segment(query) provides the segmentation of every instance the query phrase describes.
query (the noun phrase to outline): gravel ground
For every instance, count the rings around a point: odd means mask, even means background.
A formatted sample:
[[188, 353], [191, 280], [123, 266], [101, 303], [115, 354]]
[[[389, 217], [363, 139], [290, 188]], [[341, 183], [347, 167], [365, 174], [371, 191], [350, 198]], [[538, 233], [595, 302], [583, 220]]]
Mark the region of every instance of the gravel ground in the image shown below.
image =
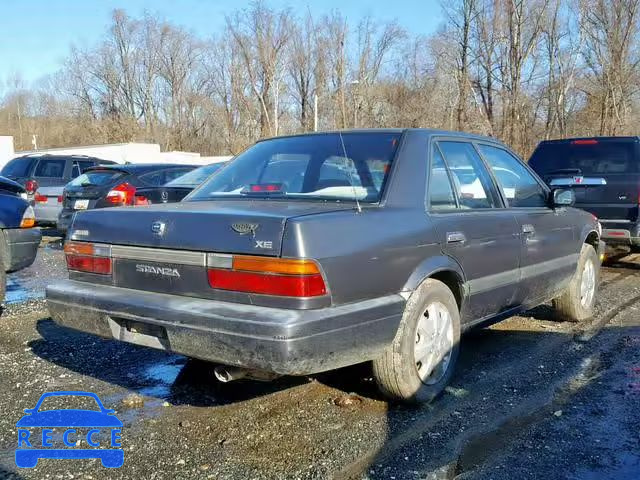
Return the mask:
[[[504, 479], [517, 478], [640, 479], [640, 282], [640, 264], [634, 257], [604, 270], [598, 313], [593, 322], [582, 325], [554, 322], [550, 307], [542, 306], [528, 313], [464, 336], [457, 373], [445, 394], [431, 405], [420, 408], [390, 406], [375, 393], [367, 366], [359, 366], [308, 378], [286, 378], [270, 383], [242, 381], [226, 385], [216, 383], [210, 365], [167, 353], [101, 339], [59, 327], [48, 318], [42, 298], [42, 285], [65, 276], [63, 254], [52, 244], [42, 248], [35, 266], [12, 277], [18, 300], [6, 305], [0, 324], [0, 478], [29, 478], [268, 479], [272, 478], [435, 479], [439, 478]], [[16, 469], [13, 458], [17, 439], [16, 422], [44, 391], [85, 390], [97, 393], [107, 408], [113, 408], [123, 423], [124, 466], [116, 470], [103, 468], [97, 460], [41, 460], [35, 469]]]

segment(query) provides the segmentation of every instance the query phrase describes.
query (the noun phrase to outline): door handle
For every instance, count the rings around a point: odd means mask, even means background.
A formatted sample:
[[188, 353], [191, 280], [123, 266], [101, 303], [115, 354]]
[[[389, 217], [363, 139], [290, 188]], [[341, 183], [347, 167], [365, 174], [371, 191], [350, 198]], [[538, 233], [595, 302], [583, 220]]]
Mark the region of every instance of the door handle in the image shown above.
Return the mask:
[[522, 227], [522, 233], [526, 235], [531, 235], [535, 234], [535, 229], [533, 225], [529, 224], [523, 224]]
[[465, 242], [466, 240], [466, 236], [461, 232], [448, 232], [446, 235], [446, 240], [447, 244], [461, 244]]

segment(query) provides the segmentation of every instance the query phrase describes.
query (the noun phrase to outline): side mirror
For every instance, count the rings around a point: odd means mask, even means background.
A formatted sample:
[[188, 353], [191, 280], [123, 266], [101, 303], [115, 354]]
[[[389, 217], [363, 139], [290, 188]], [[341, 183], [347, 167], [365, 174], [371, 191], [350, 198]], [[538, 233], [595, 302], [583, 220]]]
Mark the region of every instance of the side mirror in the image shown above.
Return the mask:
[[575, 202], [575, 192], [571, 189], [554, 189], [551, 193], [551, 202], [553, 207], [567, 207], [572, 206]]

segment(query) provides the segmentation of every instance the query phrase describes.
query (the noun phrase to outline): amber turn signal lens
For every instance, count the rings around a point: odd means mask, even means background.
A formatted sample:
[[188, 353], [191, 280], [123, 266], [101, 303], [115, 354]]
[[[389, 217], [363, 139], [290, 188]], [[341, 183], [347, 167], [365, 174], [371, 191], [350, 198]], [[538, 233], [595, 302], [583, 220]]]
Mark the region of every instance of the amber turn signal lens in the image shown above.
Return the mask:
[[64, 246], [64, 250], [65, 254], [70, 255], [86, 255], [90, 256], [93, 255], [93, 243], [77, 242], [66, 242]]
[[291, 275], [302, 275], [319, 274], [320, 272], [315, 262], [311, 260], [301, 259], [288, 259], [252, 256], [234, 256], [232, 263], [233, 270], [240, 271], [245, 271]]

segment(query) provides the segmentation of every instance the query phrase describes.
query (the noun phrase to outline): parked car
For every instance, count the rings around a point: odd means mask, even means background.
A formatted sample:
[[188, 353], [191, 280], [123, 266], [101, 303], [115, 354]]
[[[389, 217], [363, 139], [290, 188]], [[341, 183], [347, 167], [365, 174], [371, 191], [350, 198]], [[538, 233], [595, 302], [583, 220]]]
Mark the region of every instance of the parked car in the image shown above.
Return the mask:
[[24, 186], [31, 201], [40, 187], [64, 186], [71, 180], [77, 177], [86, 169], [98, 165], [114, 164], [116, 162], [82, 155], [62, 155], [40, 154], [31, 154], [12, 159], [0, 171], [1, 175], [17, 182]]
[[[559, 318], [577, 321], [592, 317], [597, 291], [602, 244], [598, 222], [591, 214], [572, 208], [573, 191], [549, 188], [514, 153], [494, 139], [453, 132], [413, 129], [331, 132], [262, 140], [235, 158], [230, 165], [206, 181], [179, 204], [85, 212], [75, 218], [64, 249], [70, 278], [46, 288], [51, 317], [59, 324], [118, 340], [173, 351], [220, 364], [214, 369], [219, 380], [310, 374], [371, 360], [378, 387], [391, 399], [410, 402], [429, 401], [439, 394], [452, 376], [460, 346], [460, 334], [467, 329], [499, 320], [553, 299]], [[472, 169], [483, 187], [482, 195], [460, 192], [461, 175]], [[508, 169], [517, 180], [505, 190], [494, 170]]]
[[35, 224], [35, 216], [32, 208], [27, 202], [25, 189], [18, 183], [0, 176], [0, 303], [5, 299], [6, 279], [6, 273], [14, 272], [30, 266], [35, 259], [42, 234], [38, 228], [33, 228]]
[[160, 186], [148, 187], [141, 188], [137, 191], [137, 195], [146, 199], [146, 202], [140, 202], [145, 204], [164, 203], [171, 203], [180, 201], [194, 189], [202, 183], [211, 175], [212, 175], [228, 162], [219, 162], [194, 169]]
[[65, 233], [75, 212], [108, 207], [142, 205], [147, 204], [148, 200], [140, 193], [139, 189], [150, 187], [157, 187], [194, 169], [193, 165], [167, 164], [128, 164], [124, 165], [98, 166], [90, 168], [69, 183], [64, 189], [62, 197], [62, 210], [58, 218], [57, 225], [58, 231]]
[[638, 216], [640, 208], [640, 137], [594, 137], [544, 141], [539, 144], [529, 160], [530, 166], [552, 187], [574, 188], [576, 199], [576, 207], [583, 209], [598, 217], [603, 227], [602, 237], [612, 248], [629, 247], [635, 251], [640, 251], [640, 220]]

